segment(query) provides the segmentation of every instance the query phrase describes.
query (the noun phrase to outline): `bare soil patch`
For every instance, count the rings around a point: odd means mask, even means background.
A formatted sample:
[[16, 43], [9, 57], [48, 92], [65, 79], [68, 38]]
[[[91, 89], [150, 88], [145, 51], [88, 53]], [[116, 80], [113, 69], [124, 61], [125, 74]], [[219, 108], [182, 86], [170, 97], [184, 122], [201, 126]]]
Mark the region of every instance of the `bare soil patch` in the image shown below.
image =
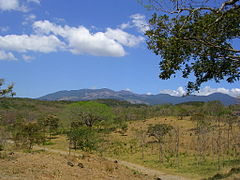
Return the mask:
[[[0, 180], [46, 180], [50, 179], [63, 180], [113, 180], [111, 179], [124, 180], [128, 179], [135, 180], [146, 180], [150, 178], [146, 176], [137, 173], [118, 164], [102, 158], [91, 155], [78, 157], [76, 156], [69, 156], [61, 154], [52, 153], [48, 152], [28, 153], [17, 152], [12, 155], [7, 155], [4, 159], [0, 159]], [[74, 166], [70, 166], [71, 163]]]

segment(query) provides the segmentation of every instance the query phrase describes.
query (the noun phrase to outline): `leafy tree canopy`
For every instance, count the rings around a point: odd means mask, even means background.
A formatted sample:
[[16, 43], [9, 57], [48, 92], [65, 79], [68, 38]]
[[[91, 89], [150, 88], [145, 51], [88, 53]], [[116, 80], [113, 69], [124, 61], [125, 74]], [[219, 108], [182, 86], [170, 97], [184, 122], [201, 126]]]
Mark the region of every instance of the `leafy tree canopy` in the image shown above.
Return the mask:
[[240, 80], [240, 50], [237, 46], [239, 42], [240, 32], [240, 0], [220, 0], [216, 1], [210, 0], [202, 0], [198, 1], [190, 0], [137, 0], [143, 3], [147, 7], [157, 11], [153, 15], [149, 22], [149, 30], [146, 32], [148, 48], [161, 57], [160, 66], [160, 73], [159, 77], [162, 79], [168, 79], [176, 75], [176, 72], [180, 71], [183, 78], [189, 78], [192, 73], [196, 79], [188, 81], [187, 89], [189, 94], [190, 93], [195, 90], [199, 90], [201, 84], [210, 80], [214, 80], [218, 82], [225, 79], [229, 84]]
[[100, 140], [98, 135], [94, 129], [84, 126], [80, 127], [71, 129], [67, 135], [68, 135], [69, 140], [75, 144], [75, 149], [80, 149], [85, 151], [89, 151], [96, 150], [97, 146], [97, 144]]
[[167, 124], [155, 124], [157, 125], [153, 125], [149, 126], [148, 131], [149, 136], [153, 136], [154, 137], [160, 142], [162, 142], [164, 137], [165, 136], [174, 128], [171, 125]]
[[104, 104], [99, 103], [90, 101], [88, 102], [78, 102], [71, 104], [67, 107], [67, 110], [75, 116], [73, 119], [77, 120], [81, 120], [86, 126], [91, 127], [96, 123], [106, 123], [114, 119], [114, 115], [111, 108]]

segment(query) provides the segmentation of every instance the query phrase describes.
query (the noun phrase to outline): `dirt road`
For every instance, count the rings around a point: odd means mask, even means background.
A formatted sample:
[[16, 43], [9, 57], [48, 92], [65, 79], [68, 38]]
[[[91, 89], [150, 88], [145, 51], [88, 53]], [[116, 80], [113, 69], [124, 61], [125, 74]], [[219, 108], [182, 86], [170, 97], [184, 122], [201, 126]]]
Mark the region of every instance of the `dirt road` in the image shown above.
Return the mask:
[[[116, 161], [121, 165], [127, 167], [131, 169], [143, 173], [141, 174], [146, 174], [146, 175], [154, 177], [158, 177], [162, 180], [191, 180], [189, 179], [184, 177], [173, 175], [167, 174], [157, 170], [152, 169], [139, 165], [125, 161], [113, 159], [111, 158], [105, 158], [111, 161]], [[54, 149], [45, 148], [41, 147], [36, 147], [33, 149], [44, 149], [44, 150], [49, 152], [58, 153], [63, 155], [67, 155], [69, 153], [66, 151]], [[75, 155], [80, 155], [80, 153], [76, 153], [74, 152]]]
[[[170, 175], [157, 170], [152, 169], [136, 164], [125, 161], [119, 160], [117, 160], [119, 164], [125, 166], [129, 168], [137, 171], [143, 173], [141, 174], [146, 174], [150, 176], [157, 177], [161, 178], [161, 180], [189, 180], [191, 179], [186, 179], [188, 178], [172, 175]], [[110, 158], [106, 158], [108, 159], [112, 161], [114, 160]]]

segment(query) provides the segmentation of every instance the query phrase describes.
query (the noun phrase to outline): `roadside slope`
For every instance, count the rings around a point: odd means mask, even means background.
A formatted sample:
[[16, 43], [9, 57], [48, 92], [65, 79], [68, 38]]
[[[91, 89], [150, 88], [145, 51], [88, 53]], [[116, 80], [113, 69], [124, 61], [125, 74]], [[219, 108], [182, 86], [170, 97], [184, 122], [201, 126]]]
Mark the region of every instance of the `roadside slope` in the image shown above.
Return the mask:
[[[158, 177], [162, 179], [160, 180], [191, 180], [184, 177], [174, 175], [170, 175], [157, 170], [152, 169], [136, 164], [125, 161], [113, 159], [111, 158], [105, 158], [111, 161], [117, 161], [117, 163], [123, 166], [128, 167], [128, 168], [139, 172], [146, 175], [154, 177]], [[66, 151], [53, 149], [45, 148], [44, 149], [44, 150], [49, 152], [58, 153], [63, 155], [67, 155], [69, 153]], [[78, 153], [74, 152], [75, 155], [80, 155], [82, 154]], [[37, 147], [35, 148], [39, 149], [43, 149], [43, 148]]]

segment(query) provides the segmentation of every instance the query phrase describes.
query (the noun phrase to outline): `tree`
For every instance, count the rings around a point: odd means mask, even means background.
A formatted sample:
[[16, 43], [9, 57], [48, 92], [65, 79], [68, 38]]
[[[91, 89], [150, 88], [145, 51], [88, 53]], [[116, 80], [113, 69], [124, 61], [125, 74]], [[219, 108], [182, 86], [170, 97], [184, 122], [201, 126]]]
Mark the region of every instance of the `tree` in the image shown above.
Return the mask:
[[136, 137], [138, 140], [141, 147], [141, 155], [142, 153], [141, 158], [144, 159], [144, 147], [146, 142], [146, 138], [147, 132], [141, 128], [140, 130], [138, 129], [135, 130], [135, 133]]
[[84, 126], [76, 128], [72, 128], [68, 134], [69, 141], [73, 143], [74, 145], [74, 149], [80, 149], [85, 151], [89, 151], [96, 150], [96, 145], [99, 139], [98, 138], [96, 133], [94, 129]]
[[47, 120], [49, 128], [50, 133], [52, 134], [57, 132], [59, 125], [59, 118], [57, 116], [53, 115], [48, 115], [47, 118]]
[[75, 121], [79, 120], [84, 124], [89, 127], [93, 127], [93, 125], [97, 123], [102, 125], [108, 123], [114, 119], [114, 116], [111, 108], [104, 104], [99, 103], [89, 101], [91, 102], [79, 102], [71, 104], [67, 107], [67, 111], [72, 114], [72, 120]]
[[41, 128], [43, 131], [45, 141], [47, 139], [46, 132], [49, 132], [50, 133], [50, 137], [56, 133], [57, 133], [57, 131], [59, 127], [59, 118], [55, 115], [51, 115], [51, 114], [44, 117], [38, 119], [38, 123], [41, 127]]
[[170, 125], [166, 124], [155, 124], [157, 125], [153, 125], [149, 126], [148, 131], [149, 136], [153, 136], [157, 141], [159, 144], [159, 161], [163, 162], [163, 159], [161, 155], [163, 155], [163, 151], [164, 137], [174, 128]]
[[0, 97], [2, 97], [8, 95], [12, 96], [12, 97], [16, 95], [15, 91], [14, 93], [13, 90], [14, 85], [12, 84], [5, 88], [2, 88], [2, 87], [4, 84], [4, 79], [0, 79]]
[[219, 101], [210, 101], [206, 103], [202, 106], [202, 113], [206, 114], [204, 115], [214, 116], [218, 116], [220, 114], [224, 114], [222, 113], [229, 114], [230, 112], [227, 107], [226, 107]]
[[25, 147], [30, 150], [31, 150], [34, 144], [40, 144], [44, 142], [45, 141], [41, 126], [38, 123], [34, 122], [26, 122], [26, 120], [22, 118], [20, 119], [18, 119], [10, 128], [12, 136], [12, 139], [15, 143], [17, 147]]
[[197, 157], [197, 165], [198, 165], [206, 160], [205, 156], [207, 148], [207, 133], [209, 133], [211, 125], [211, 122], [209, 122], [209, 116], [208, 118], [205, 114], [199, 113], [200, 114], [195, 114], [191, 117], [191, 121], [192, 120], [196, 122], [196, 127], [194, 129], [195, 133], [197, 137], [196, 142], [196, 150], [199, 157]]
[[32, 122], [27, 123], [23, 124], [22, 131], [22, 136], [23, 136], [28, 149], [31, 150], [34, 144], [42, 144], [40, 143], [44, 142], [44, 134], [43, 136], [41, 128], [38, 123]]
[[[202, 83], [211, 80], [218, 82], [225, 79], [227, 82], [232, 83], [240, 80], [240, 50], [234, 47], [237, 42], [239, 42], [240, 28], [240, 0], [221, 0], [217, 2], [213, 2], [204, 0], [198, 2], [191, 0], [163, 0], [147, 0], [147, 7], [163, 13], [165, 15], [154, 13], [149, 22], [149, 30], [146, 32], [148, 48], [161, 57], [160, 66], [160, 73], [159, 77], [162, 79], [168, 79], [176, 75], [177, 70], [181, 72], [183, 78], [188, 78], [192, 73], [195, 77], [194, 80], [187, 83], [188, 94], [195, 90], [198, 90]], [[172, 8], [170, 10], [163, 6], [167, 4]], [[140, 0], [142, 2], [145, 0]]]

